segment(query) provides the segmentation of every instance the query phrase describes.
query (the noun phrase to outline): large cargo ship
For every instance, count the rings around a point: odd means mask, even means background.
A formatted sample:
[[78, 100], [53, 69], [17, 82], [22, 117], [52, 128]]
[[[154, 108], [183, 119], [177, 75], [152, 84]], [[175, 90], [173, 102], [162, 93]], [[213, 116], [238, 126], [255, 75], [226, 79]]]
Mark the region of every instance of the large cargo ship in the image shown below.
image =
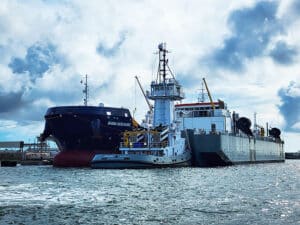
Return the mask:
[[51, 139], [55, 141], [60, 151], [55, 157], [53, 163], [54, 166], [65, 167], [79, 167], [90, 166], [90, 162], [96, 153], [115, 153], [118, 149], [121, 138], [121, 132], [127, 130], [131, 130], [133, 120], [128, 109], [122, 108], [87, 106], [62, 106], [60, 107], [53, 107], [48, 109], [45, 116], [46, 123], [44, 131], [41, 135], [42, 139]]
[[89, 167], [91, 161], [95, 154], [116, 153], [119, 147], [119, 144], [121, 140], [121, 132], [126, 131], [130, 131], [133, 127], [137, 127], [138, 125], [132, 117], [129, 110], [125, 108], [106, 107], [101, 103], [97, 106], [88, 106], [88, 80], [86, 74], [85, 78], [85, 82], [81, 81], [84, 85], [83, 93], [84, 93], [84, 106], [68, 106], [52, 107], [48, 109], [45, 115], [45, 119], [46, 121], [44, 130], [40, 137], [41, 141], [48, 139], [53, 140], [57, 145], [60, 151], [53, 159], [53, 166], [60, 167]]
[[228, 110], [226, 105], [223, 101], [213, 102], [204, 78], [203, 78], [210, 101], [207, 102], [201, 101], [194, 103], [176, 104], [175, 109], [177, 118], [180, 122], [182, 130], [187, 130], [189, 144], [192, 150], [192, 164], [196, 166], [204, 167], [223, 166], [236, 164], [249, 163], [276, 162], [282, 162], [285, 160], [284, 147], [284, 142], [280, 136], [280, 130], [276, 128], [269, 129], [268, 127], [265, 128], [257, 124], [255, 119], [253, 127], [251, 130], [251, 122], [248, 118], [242, 117], [240, 118], [238, 113], [232, 113]]

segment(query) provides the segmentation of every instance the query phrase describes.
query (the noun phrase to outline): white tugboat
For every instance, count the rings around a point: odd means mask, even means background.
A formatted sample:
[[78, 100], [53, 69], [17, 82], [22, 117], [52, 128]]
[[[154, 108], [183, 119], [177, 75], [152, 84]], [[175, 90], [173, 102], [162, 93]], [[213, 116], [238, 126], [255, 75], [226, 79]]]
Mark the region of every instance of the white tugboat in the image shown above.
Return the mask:
[[165, 43], [161, 43], [158, 47], [159, 51], [159, 63], [156, 81], [152, 81], [151, 86], [151, 92], [146, 94], [149, 99], [154, 100], [154, 112], [152, 124], [149, 124], [144, 128], [132, 131], [127, 131], [123, 133], [123, 142], [120, 143], [120, 154], [96, 154], [91, 163], [91, 168], [151, 168], [160, 167], [183, 166], [189, 166], [191, 161], [191, 153], [188, 142], [187, 135], [185, 131], [180, 130], [180, 122], [175, 120], [174, 115], [174, 101], [182, 100], [184, 97], [181, 86], [170, 71], [166, 57], [167, 52]]

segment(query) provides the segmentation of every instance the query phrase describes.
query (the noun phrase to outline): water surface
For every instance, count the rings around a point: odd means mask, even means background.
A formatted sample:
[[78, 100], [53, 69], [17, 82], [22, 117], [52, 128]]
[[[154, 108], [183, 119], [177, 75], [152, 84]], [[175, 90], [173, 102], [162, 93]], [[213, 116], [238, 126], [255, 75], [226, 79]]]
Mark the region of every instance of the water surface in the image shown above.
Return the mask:
[[138, 170], [110, 170], [70, 169], [54, 168], [50, 166], [19, 166], [10, 168], [0, 167], [0, 224], [113, 224], [250, 224], [300, 224], [300, 160], [288, 160], [284, 163], [279, 163], [248, 165], [214, 168], [177, 168]]

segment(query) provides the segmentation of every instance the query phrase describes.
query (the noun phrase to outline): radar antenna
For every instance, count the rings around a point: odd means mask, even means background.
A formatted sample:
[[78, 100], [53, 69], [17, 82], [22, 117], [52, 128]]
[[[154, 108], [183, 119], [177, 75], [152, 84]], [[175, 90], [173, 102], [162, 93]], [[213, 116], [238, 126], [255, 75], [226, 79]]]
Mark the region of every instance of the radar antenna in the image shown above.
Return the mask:
[[159, 51], [156, 53], [159, 54], [159, 60], [157, 76], [157, 82], [160, 83], [165, 83], [166, 81], [167, 73], [169, 72], [174, 80], [176, 81], [175, 77], [170, 68], [168, 64], [168, 60], [166, 57], [169, 52], [166, 48], [166, 43], [160, 43], [158, 46]]

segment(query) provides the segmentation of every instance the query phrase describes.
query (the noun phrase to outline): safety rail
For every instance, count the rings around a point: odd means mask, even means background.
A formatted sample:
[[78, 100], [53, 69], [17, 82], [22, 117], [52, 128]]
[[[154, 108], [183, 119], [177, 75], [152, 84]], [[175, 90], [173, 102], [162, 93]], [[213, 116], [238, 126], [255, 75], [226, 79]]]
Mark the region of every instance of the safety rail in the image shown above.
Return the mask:
[[215, 132], [211, 131], [209, 131], [202, 129], [195, 129], [194, 132], [194, 134], [199, 135], [212, 135], [210, 134], [219, 135], [227, 135], [232, 136], [241, 137], [258, 140], [266, 141], [271, 142], [284, 143], [284, 140], [280, 138], [275, 138], [271, 136], [261, 136], [259, 135], [249, 136], [241, 132], [237, 133], [222, 131], [216, 130]]
[[153, 142], [149, 143], [145, 142], [131, 142], [129, 143], [125, 142], [121, 142], [120, 144], [120, 148], [132, 148], [147, 149], [158, 150], [167, 146], [168, 144], [168, 142], [166, 141], [162, 142]]

